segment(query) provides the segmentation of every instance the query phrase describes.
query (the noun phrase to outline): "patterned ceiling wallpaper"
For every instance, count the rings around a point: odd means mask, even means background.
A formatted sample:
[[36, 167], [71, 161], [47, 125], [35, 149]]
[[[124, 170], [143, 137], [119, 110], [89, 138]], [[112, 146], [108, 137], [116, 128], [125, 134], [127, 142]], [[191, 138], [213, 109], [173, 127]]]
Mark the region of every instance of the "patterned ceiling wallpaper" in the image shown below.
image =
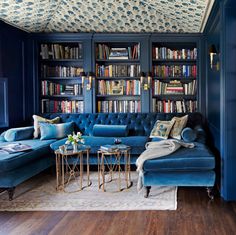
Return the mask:
[[200, 32], [201, 26], [211, 0], [123, 0], [0, 0], [0, 19], [22, 28], [31, 32], [189, 32]]

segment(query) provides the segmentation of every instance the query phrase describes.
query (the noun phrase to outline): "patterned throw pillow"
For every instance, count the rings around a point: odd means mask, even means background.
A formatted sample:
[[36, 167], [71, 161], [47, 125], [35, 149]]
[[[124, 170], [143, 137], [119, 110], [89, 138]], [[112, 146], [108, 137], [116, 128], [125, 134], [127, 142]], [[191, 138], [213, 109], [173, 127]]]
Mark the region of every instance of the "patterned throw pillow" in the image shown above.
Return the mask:
[[165, 121], [157, 120], [151, 132], [150, 137], [151, 138], [159, 137], [160, 138], [164, 139], [168, 139], [169, 134], [175, 122], [174, 120], [169, 121]]
[[60, 121], [60, 117], [56, 117], [56, 118], [49, 120], [51, 119], [47, 119], [37, 115], [33, 115], [34, 125], [34, 138], [39, 138], [40, 133], [40, 129], [39, 122], [43, 123], [42, 122], [53, 124], [59, 123]]
[[182, 117], [173, 117], [172, 120], [175, 121], [173, 128], [172, 128], [170, 133], [170, 137], [181, 140], [181, 133], [182, 131], [186, 126], [188, 119], [188, 115], [186, 115]]

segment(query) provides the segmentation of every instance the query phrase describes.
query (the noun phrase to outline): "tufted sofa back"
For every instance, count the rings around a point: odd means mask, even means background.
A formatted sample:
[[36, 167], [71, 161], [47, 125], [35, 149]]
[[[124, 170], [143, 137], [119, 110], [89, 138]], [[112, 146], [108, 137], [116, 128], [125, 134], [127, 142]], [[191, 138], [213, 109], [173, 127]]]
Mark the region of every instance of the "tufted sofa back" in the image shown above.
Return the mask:
[[[128, 125], [129, 135], [134, 136], [148, 136], [150, 133], [154, 124], [155, 124], [156, 120], [169, 120], [176, 116], [180, 117], [186, 115], [180, 113], [176, 114], [170, 113], [87, 113], [83, 114], [46, 114], [42, 116], [51, 119], [60, 116], [62, 122], [74, 122], [79, 131], [80, 131], [85, 135], [92, 135], [93, 127], [95, 124], [118, 125]], [[192, 127], [199, 125], [205, 126], [205, 120], [201, 114], [202, 113], [190, 113], [189, 116], [187, 126]]]

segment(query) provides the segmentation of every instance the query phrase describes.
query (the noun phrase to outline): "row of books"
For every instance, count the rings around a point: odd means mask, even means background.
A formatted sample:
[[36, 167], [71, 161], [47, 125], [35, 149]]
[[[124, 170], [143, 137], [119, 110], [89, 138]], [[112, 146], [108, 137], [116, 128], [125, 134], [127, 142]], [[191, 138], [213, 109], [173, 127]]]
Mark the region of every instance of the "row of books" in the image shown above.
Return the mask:
[[163, 113], [161, 112], [168, 113], [183, 113], [196, 112], [197, 110], [197, 101], [193, 100], [180, 100], [176, 101], [172, 100], [158, 100], [155, 98], [153, 98], [152, 103], [152, 111], [154, 112], [158, 112]]
[[177, 94], [194, 95], [196, 94], [197, 86], [196, 88], [197, 83], [195, 79], [191, 82], [182, 84], [180, 81], [175, 80], [168, 83], [166, 82], [162, 82], [158, 80], [155, 80], [153, 86], [153, 94], [156, 95], [164, 95], [169, 94], [173, 95]]
[[140, 55], [140, 44], [137, 44], [133, 46], [119, 48], [113, 47], [109, 47], [108, 45], [104, 44], [98, 44], [96, 48], [96, 58], [99, 59], [106, 59], [104, 60], [110, 59], [108, 60], [117, 59], [139, 59]]
[[62, 44], [41, 44], [41, 50], [40, 54], [42, 59], [81, 59], [82, 57], [82, 44], [76, 44], [76, 46], [66, 46]]
[[42, 78], [51, 77], [79, 77], [81, 73], [82, 71], [83, 73], [83, 68], [70, 66], [52, 66], [42, 65], [41, 68], [41, 76]]
[[140, 73], [140, 65], [110, 65], [104, 66], [106, 65], [100, 65], [96, 64], [96, 76], [99, 77], [138, 77]]
[[153, 59], [177, 59], [175, 60], [182, 59], [197, 59], [197, 48], [189, 49], [172, 49], [165, 47], [153, 47]]
[[125, 80], [113, 81], [109, 81], [102, 80], [98, 81], [98, 94], [101, 95], [139, 95], [141, 94], [141, 90], [140, 81], [138, 80], [131, 80], [123, 81]]
[[62, 84], [54, 83], [44, 80], [45, 81], [41, 81], [41, 94], [44, 95], [51, 95], [49, 96], [56, 95], [82, 95], [83, 93], [83, 91], [82, 84]]
[[125, 113], [127, 112], [132, 113], [141, 112], [141, 105], [140, 101], [130, 101], [126, 100], [120, 101], [115, 100], [117, 101], [98, 101], [97, 106], [98, 104], [98, 112], [106, 113], [108, 112], [121, 113]]
[[61, 101], [45, 99], [42, 99], [41, 102], [41, 109], [42, 113], [83, 113], [84, 107], [84, 102], [82, 101], [69, 101], [65, 100]]
[[181, 77], [185, 78], [192, 77], [196, 78], [197, 76], [197, 66], [195, 65], [156, 65], [154, 66], [153, 67], [153, 75], [159, 77], [165, 78], [166, 77]]

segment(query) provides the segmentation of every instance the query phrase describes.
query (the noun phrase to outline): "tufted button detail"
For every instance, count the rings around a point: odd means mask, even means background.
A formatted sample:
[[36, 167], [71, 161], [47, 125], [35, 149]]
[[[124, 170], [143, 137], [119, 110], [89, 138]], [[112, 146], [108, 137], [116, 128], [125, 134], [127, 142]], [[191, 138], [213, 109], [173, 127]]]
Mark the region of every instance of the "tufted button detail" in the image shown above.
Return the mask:
[[[60, 116], [62, 122], [75, 122], [78, 130], [82, 132], [82, 134], [87, 135], [92, 134], [94, 124], [121, 125], [128, 125], [129, 131], [129, 135], [144, 135], [148, 136], [156, 121], [157, 120], [171, 120], [175, 116], [182, 116], [186, 114], [178, 114], [170, 113], [166, 114], [162, 113], [92, 113], [88, 114], [44, 114], [43, 117], [51, 119]], [[197, 126], [195, 125], [200, 125], [204, 126], [205, 120], [200, 113], [190, 113], [189, 116], [187, 126], [192, 127]]]

